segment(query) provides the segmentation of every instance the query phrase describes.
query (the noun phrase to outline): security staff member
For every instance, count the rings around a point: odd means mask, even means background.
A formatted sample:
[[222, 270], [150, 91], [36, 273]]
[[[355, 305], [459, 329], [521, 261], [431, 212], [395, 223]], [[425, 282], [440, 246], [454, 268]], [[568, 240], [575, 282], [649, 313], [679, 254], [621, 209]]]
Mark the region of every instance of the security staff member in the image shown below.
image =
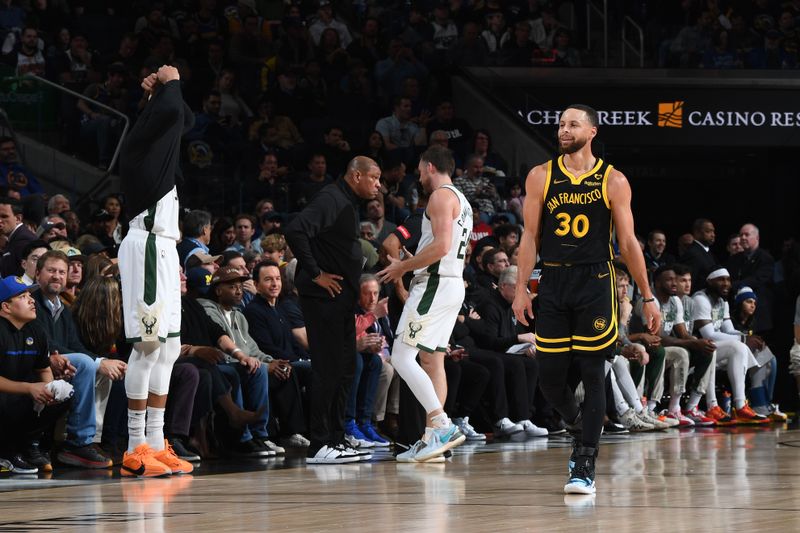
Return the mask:
[[340, 180], [323, 188], [287, 228], [285, 238], [298, 260], [295, 283], [300, 295], [300, 302], [306, 321], [310, 350], [314, 357], [312, 367], [312, 402], [310, 416], [310, 446], [308, 452], [308, 463], [352, 462], [352, 456], [343, 449], [345, 408], [355, 369], [356, 346], [354, 316], [359, 293], [359, 277], [361, 273], [363, 257], [358, 239], [359, 235], [358, 203], [360, 199], [371, 199], [377, 196], [380, 186], [380, 169], [373, 159], [359, 156], [349, 162], [345, 176]]

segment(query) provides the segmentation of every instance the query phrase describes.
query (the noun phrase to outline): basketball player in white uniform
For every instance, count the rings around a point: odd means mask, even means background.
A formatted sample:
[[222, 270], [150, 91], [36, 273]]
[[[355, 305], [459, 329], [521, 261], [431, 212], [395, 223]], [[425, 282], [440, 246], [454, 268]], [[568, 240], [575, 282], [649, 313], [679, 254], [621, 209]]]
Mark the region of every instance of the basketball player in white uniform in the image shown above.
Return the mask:
[[[425, 436], [404, 453], [396, 458], [402, 462], [422, 462], [436, 459], [446, 451], [462, 443], [466, 438], [450, 420], [442, 407], [447, 395], [447, 387], [444, 369], [444, 357], [450, 336], [464, 298], [463, 272], [465, 252], [472, 229], [472, 209], [463, 194], [452, 185], [451, 177], [455, 167], [452, 152], [440, 146], [433, 146], [421, 155], [419, 167], [421, 185], [430, 196], [422, 226], [422, 233], [416, 256], [401, 261], [390, 257], [391, 264], [377, 275], [384, 282], [392, 282], [401, 278], [405, 272], [413, 271], [415, 275], [398, 325], [396, 338], [392, 350], [392, 364], [427, 412]], [[419, 352], [422, 368], [415, 362]]]
[[123, 476], [151, 477], [192, 471], [192, 464], [178, 458], [164, 438], [163, 424], [172, 367], [180, 352], [181, 311], [180, 306], [180, 269], [176, 247], [180, 234], [178, 223], [179, 206], [176, 184], [182, 132], [191, 127], [193, 116], [182, 100], [178, 70], [173, 67], [163, 66], [145, 79], [141, 87], [152, 96], [123, 145], [120, 157], [120, 173], [128, 211], [131, 216], [130, 229], [120, 246], [119, 259], [126, 340], [133, 345], [125, 378], [126, 393], [128, 398], [128, 450], [124, 455], [121, 470]]

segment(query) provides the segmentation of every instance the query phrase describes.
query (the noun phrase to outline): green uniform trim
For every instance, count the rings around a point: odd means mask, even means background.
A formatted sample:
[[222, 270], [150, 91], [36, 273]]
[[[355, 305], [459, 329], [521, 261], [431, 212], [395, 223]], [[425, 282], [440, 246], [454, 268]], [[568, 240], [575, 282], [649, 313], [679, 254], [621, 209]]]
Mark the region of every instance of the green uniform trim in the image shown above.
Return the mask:
[[[154, 305], [157, 295], [157, 258], [156, 235], [152, 233], [147, 236], [145, 251], [144, 291], [143, 300], [146, 305]], [[148, 213], [144, 220], [147, 231], [151, 231], [154, 225], [154, 221], [156, 212], [155, 206], [148, 209]]]
[[440, 276], [438, 275], [439, 261], [429, 266], [427, 270], [429, 277], [426, 287], [417, 309], [417, 313], [420, 315], [424, 315], [430, 310], [439, 284]]
[[417, 348], [424, 351], [429, 353], [433, 353], [437, 351], [436, 350], [425, 346], [421, 344], [417, 344], [416, 347]]

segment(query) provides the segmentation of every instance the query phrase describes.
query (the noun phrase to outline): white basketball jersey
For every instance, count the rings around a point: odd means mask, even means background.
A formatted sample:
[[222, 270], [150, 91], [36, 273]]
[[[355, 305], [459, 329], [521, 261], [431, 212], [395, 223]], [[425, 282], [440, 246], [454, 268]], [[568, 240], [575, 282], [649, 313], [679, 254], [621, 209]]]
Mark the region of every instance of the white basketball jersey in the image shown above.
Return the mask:
[[153, 206], [146, 211], [140, 213], [130, 221], [130, 227], [135, 228], [149, 232], [159, 236], [175, 240], [180, 240], [179, 219], [179, 204], [177, 191], [175, 187], [165, 195]]
[[[436, 263], [428, 267], [416, 270], [415, 275], [427, 273], [451, 277], [462, 277], [466, 250], [472, 230], [473, 222], [473, 213], [470, 204], [459, 190], [454, 185], [445, 185], [441, 188], [447, 188], [458, 197], [461, 207], [459, 215], [452, 223], [452, 231], [450, 247], [448, 253]], [[422, 229], [420, 241], [417, 250], [417, 254], [433, 242], [433, 233], [430, 219], [426, 211], [422, 221]]]

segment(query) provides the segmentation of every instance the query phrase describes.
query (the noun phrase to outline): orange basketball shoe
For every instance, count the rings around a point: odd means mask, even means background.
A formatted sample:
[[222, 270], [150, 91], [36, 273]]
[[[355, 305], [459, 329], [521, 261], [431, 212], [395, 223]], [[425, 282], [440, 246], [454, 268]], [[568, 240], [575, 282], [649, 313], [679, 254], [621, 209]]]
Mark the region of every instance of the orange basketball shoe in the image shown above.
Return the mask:
[[717, 405], [712, 408], [706, 411], [706, 416], [714, 420], [715, 420], [717, 426], [729, 426], [735, 424], [735, 423], [731, 416], [726, 413]]
[[179, 458], [175, 453], [172, 447], [167, 439], [165, 439], [165, 449], [154, 454], [155, 459], [162, 463], [171, 470], [171, 474], [187, 474], [193, 472], [193, 465], [190, 463]]
[[747, 402], [743, 407], [739, 409], [733, 408], [734, 420], [736, 424], [766, 424], [770, 423], [770, 419], [765, 416], [757, 414], [749, 405]]
[[134, 451], [130, 453], [126, 451], [123, 456], [123, 460], [120, 472], [123, 477], [157, 477], [171, 474], [172, 472], [170, 468], [162, 462], [156, 459], [155, 451], [145, 443], [136, 447]]

